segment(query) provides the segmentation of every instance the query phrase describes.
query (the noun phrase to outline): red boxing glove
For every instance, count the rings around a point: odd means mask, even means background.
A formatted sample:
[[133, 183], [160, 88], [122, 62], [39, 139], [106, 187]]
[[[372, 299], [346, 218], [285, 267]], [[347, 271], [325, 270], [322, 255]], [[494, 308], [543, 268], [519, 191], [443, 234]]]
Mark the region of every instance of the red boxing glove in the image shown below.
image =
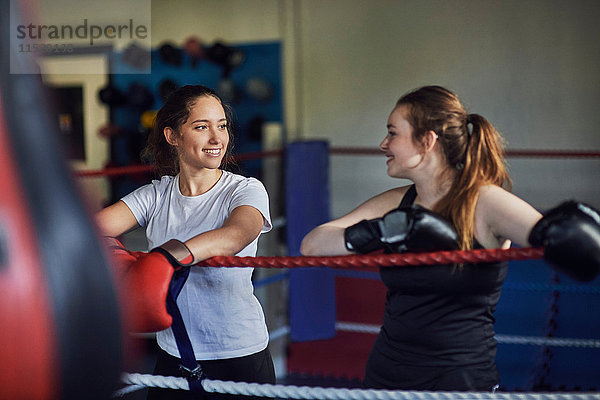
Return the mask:
[[130, 251], [117, 239], [113, 237], [104, 237], [105, 241], [110, 252], [114, 267], [116, 273], [121, 274], [126, 273], [128, 269], [138, 258], [147, 253], [143, 252], [138, 252]]
[[166, 308], [166, 300], [169, 287], [175, 269], [193, 264], [193, 256], [185, 244], [173, 239], [147, 253], [141, 253], [128, 269], [124, 277], [127, 293], [127, 300], [132, 313], [132, 330], [136, 332], [153, 332], [166, 329], [172, 324], [172, 318]]
[[135, 332], [155, 332], [168, 328], [172, 322], [172, 318], [166, 308], [166, 300], [169, 287], [174, 270], [170, 263], [160, 253], [152, 252], [141, 256], [132, 264], [123, 277], [126, 291], [127, 305], [130, 311], [131, 321], [131, 330]]

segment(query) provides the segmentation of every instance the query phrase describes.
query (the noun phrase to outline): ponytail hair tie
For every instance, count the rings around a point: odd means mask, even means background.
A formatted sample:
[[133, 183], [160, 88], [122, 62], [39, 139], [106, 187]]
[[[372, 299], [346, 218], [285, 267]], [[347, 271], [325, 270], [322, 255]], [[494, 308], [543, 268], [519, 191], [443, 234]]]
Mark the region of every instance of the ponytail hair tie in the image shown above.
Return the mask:
[[[467, 114], [466, 119], [465, 128], [468, 138], [471, 138], [472, 136], [473, 124], [474, 120], [473, 114]], [[470, 124], [472, 125], [470, 128], [469, 125]]]

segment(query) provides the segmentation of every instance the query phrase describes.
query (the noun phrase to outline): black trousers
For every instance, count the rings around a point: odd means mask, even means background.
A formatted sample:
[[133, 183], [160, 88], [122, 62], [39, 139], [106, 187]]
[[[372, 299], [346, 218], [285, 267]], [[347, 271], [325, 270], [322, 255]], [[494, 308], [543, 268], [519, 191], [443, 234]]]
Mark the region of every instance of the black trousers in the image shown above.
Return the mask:
[[[260, 352], [247, 356], [234, 358], [203, 361], [198, 362], [207, 378], [217, 380], [275, 384], [275, 373], [272, 359], [269, 351], [266, 349]], [[147, 398], [149, 400], [197, 400], [201, 399], [228, 400], [243, 397], [234, 395], [191, 393], [191, 391], [159, 388], [149, 388]], [[181, 360], [159, 349], [154, 374], [156, 375], [182, 377], [179, 367]], [[257, 397], [242, 396], [248, 399], [260, 399]]]

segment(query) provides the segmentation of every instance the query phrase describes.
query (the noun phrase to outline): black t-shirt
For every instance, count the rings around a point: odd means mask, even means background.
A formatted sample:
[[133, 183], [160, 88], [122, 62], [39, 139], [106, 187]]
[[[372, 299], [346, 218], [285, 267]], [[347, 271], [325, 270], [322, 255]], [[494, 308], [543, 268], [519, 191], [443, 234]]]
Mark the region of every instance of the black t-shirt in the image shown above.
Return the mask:
[[[383, 267], [380, 271], [382, 280], [388, 289], [385, 306], [383, 326], [373, 348], [366, 367], [365, 385], [370, 387], [411, 390], [490, 390], [498, 383], [499, 379], [495, 364], [496, 344], [494, 337], [494, 313], [507, 271], [507, 262], [491, 263], [400, 267]], [[403, 199], [401, 206], [413, 204], [416, 193], [413, 185]], [[476, 243], [475, 248], [482, 247]]]

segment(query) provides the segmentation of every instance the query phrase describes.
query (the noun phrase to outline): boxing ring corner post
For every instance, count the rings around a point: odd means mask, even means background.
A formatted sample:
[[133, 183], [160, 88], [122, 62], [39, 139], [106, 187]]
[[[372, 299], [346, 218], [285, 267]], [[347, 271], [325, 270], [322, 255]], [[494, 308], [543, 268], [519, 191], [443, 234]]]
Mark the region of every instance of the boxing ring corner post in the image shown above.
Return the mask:
[[[286, 232], [288, 253], [291, 257], [300, 255], [300, 245], [303, 238], [314, 227], [330, 220], [329, 165], [329, 144], [325, 141], [301, 141], [287, 144], [285, 148], [285, 170]], [[305, 341], [331, 338], [335, 336], [335, 290], [334, 271], [328, 268], [295, 268], [289, 271], [289, 303], [290, 337], [292, 341]]]

